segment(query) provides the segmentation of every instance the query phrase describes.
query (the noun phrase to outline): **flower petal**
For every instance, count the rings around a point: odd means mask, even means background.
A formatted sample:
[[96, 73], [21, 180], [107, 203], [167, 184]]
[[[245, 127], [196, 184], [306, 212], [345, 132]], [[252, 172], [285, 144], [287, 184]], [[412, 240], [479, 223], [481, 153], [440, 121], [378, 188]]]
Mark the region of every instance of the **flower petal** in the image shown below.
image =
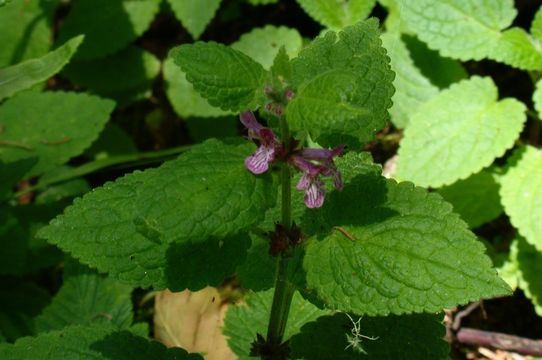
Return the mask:
[[298, 190], [306, 190], [311, 184], [311, 176], [309, 175], [310, 174], [304, 173], [297, 184], [296, 187]]
[[315, 178], [305, 192], [304, 201], [308, 208], [320, 208], [323, 204], [325, 197], [325, 189], [324, 184], [319, 178]]
[[245, 166], [254, 174], [261, 174], [267, 171], [269, 167], [269, 163], [274, 160], [275, 151], [274, 147], [270, 147], [261, 145], [254, 154], [250, 156], [245, 159]]
[[240, 114], [240, 120], [245, 127], [250, 130], [254, 132], [259, 132], [263, 127], [257, 120], [253, 113], [251, 112], [243, 112], [241, 113]]

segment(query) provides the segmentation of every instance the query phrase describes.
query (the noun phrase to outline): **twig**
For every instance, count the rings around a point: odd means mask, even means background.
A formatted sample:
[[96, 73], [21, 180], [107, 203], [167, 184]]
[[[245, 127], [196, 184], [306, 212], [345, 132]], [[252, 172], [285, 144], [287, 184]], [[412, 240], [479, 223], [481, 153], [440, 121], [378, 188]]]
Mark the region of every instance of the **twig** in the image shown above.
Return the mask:
[[537, 356], [542, 356], [542, 340], [534, 340], [502, 333], [479, 330], [470, 328], [461, 328], [456, 335], [457, 341], [464, 344], [468, 344], [480, 346], [487, 346], [498, 349], [510, 350], [528, 355]]

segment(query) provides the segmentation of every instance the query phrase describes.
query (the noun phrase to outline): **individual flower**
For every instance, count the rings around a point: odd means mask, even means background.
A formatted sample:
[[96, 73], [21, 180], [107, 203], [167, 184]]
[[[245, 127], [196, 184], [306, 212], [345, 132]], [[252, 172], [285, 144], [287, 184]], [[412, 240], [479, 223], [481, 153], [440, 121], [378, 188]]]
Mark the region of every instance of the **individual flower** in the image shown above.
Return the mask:
[[271, 129], [263, 126], [259, 123], [252, 112], [244, 112], [240, 114], [240, 120], [244, 126], [248, 129], [248, 134], [251, 139], [259, 140], [260, 145], [256, 152], [245, 159], [245, 165], [249, 171], [256, 175], [261, 174], [267, 171], [271, 162], [274, 161], [277, 151], [280, 147], [278, 140]]
[[[290, 157], [290, 162], [303, 173], [297, 185], [297, 189], [305, 192], [304, 201], [307, 207], [312, 208], [318, 208], [322, 206], [325, 198], [325, 185], [319, 176], [327, 176], [333, 178], [335, 188], [340, 191], [343, 189], [342, 177], [335, 164], [333, 158], [341, 154], [344, 150], [344, 144], [333, 149], [318, 149], [306, 148], [295, 154]], [[313, 161], [319, 162], [316, 165]]]

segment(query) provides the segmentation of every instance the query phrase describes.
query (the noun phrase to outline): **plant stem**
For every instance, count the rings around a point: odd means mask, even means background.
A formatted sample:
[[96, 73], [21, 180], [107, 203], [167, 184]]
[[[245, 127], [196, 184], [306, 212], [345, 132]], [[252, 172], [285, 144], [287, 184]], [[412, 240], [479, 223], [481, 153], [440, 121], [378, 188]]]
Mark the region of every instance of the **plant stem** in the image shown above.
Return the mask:
[[[267, 339], [267, 343], [274, 346], [279, 346], [282, 342], [288, 317], [290, 307], [295, 288], [290, 282], [288, 278], [288, 268], [290, 259], [287, 255], [281, 254], [277, 262], [277, 269], [275, 279], [275, 288], [268, 327]], [[283, 163], [281, 167], [281, 223], [288, 233], [292, 227], [291, 210], [291, 169], [287, 163]], [[289, 147], [289, 130], [285, 118], [280, 116], [281, 135], [287, 150]]]
[[147, 163], [165, 158], [166, 157], [178, 154], [189, 149], [191, 145], [187, 145], [158, 151], [144, 152], [132, 154], [114, 156], [89, 162], [82, 165], [59, 173], [55, 175], [39, 181], [36, 185], [29, 187], [14, 194], [13, 197], [16, 198], [27, 193], [43, 189], [49, 186], [86, 175], [111, 166], [129, 163], [134, 164]]

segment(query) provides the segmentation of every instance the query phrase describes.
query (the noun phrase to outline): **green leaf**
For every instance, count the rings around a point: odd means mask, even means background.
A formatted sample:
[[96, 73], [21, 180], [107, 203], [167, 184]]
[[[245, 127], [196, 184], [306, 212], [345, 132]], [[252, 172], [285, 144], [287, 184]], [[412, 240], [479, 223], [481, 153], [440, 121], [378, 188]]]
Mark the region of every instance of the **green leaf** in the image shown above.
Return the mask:
[[192, 36], [194, 39], [198, 39], [214, 16], [220, 5], [221, 0], [168, 0], [169, 3], [175, 15]]
[[2, 24], [2, 30], [0, 34], [0, 68], [6, 66], [18, 63], [24, 60], [41, 57], [46, 54], [50, 47], [52, 34], [49, 24], [53, 16], [52, 6], [46, 2], [40, 1], [32, 1], [16, 0], [8, 3], [0, 10], [0, 24]]
[[354, 155], [346, 154], [337, 164], [347, 180], [343, 191], [329, 194], [322, 208], [310, 215], [317, 221], [318, 233], [307, 241], [304, 263], [306, 274], [307, 288], [316, 292], [317, 296], [331, 308], [370, 316], [419, 312], [435, 312], [483, 297], [490, 297], [508, 294], [509, 289], [492, 268], [490, 259], [484, 254], [484, 247], [440, 196], [406, 182], [397, 184], [394, 180], [388, 180], [371, 170], [353, 172], [350, 164], [360, 161]]
[[[24, 281], [18, 278], [1, 277], [0, 282], [2, 286], [0, 289], [0, 333], [9, 341], [13, 341], [20, 337], [30, 335], [34, 333], [34, 324], [33, 319], [47, 304], [50, 300], [48, 293], [43, 289], [38, 287], [32, 283]], [[7, 359], [1, 355], [0, 349], [0, 359]]]
[[535, 37], [538, 41], [542, 41], [542, 6], [541, 6], [536, 13], [532, 22], [530, 31], [533, 37]]
[[[444, 340], [446, 331], [442, 323], [443, 315], [423, 314], [414, 314], [410, 315], [379, 317], [363, 317], [360, 322], [360, 334], [377, 339], [362, 339], [361, 346], [369, 359], [440, 359], [444, 360], [448, 358], [449, 347]], [[291, 338], [292, 358], [310, 360], [323, 359], [331, 353], [336, 360], [361, 359], [361, 354], [348, 345], [347, 336], [352, 336], [352, 331], [355, 324], [344, 314], [340, 313], [333, 316], [324, 316], [315, 321], [306, 324], [301, 328], [301, 332]], [[357, 318], [352, 319], [357, 322]]]
[[541, 79], [536, 82], [535, 86], [535, 90], [533, 94], [533, 99], [534, 107], [538, 114], [539, 118], [542, 117], [542, 79]]
[[[246, 303], [229, 306], [223, 329], [223, 334], [229, 338], [228, 343], [230, 348], [239, 358], [239, 360], [254, 359], [249, 356], [251, 344], [256, 340], [256, 334], [266, 335], [274, 288], [263, 292], [250, 292], [246, 299]], [[284, 336], [285, 341], [300, 331], [301, 328], [305, 323], [316, 320], [320, 316], [330, 314], [330, 311], [320, 309], [304, 299], [300, 294], [296, 292], [293, 297]]]
[[36, 332], [45, 332], [55, 330], [60, 330], [70, 325], [110, 324], [119, 330], [128, 328], [131, 324], [133, 319], [131, 294], [132, 288], [98, 274], [91, 270], [72, 261], [64, 270], [64, 283], [49, 305], [41, 313], [35, 320]]
[[289, 28], [282, 26], [278, 27], [270, 25], [260, 28], [256, 28], [247, 33], [243, 34], [236, 42], [231, 45], [232, 48], [240, 51], [247, 55], [259, 63], [268, 71], [273, 64], [273, 62], [281, 47], [284, 46], [287, 55], [291, 58], [297, 56], [303, 45], [301, 36], [296, 29]]
[[347, 26], [353, 25], [359, 21], [363, 20], [368, 16], [375, 5], [376, 0], [297, 0], [300, 6], [314, 19], [324, 26], [334, 30], [339, 30]]
[[237, 278], [242, 287], [254, 291], [261, 291], [269, 289], [273, 287], [275, 278], [277, 263], [276, 259], [269, 254], [269, 240], [266, 236], [254, 234], [251, 234], [252, 244], [246, 256], [246, 261], [239, 266], [236, 271]]
[[533, 245], [540, 251], [542, 251], [542, 223], [540, 219], [542, 215], [542, 151], [532, 146], [526, 146], [519, 154], [518, 163], [512, 164], [507, 173], [501, 177], [501, 189], [500, 194], [505, 211], [510, 218], [511, 223], [518, 229], [520, 234], [525, 237], [528, 242]]
[[117, 124], [110, 122], [106, 124], [104, 129], [100, 134], [99, 138], [94, 142], [90, 148], [85, 151], [85, 155], [94, 159], [102, 159], [114, 156], [118, 156], [137, 153], [138, 151], [133, 139]]
[[23, 177], [37, 162], [38, 158], [32, 157], [8, 163], [4, 163], [3, 161], [0, 161], [0, 201], [7, 198], [7, 196], [11, 193], [13, 188]]
[[[216, 140], [210, 140], [185, 153], [176, 160], [170, 161], [157, 168], [131, 174], [92, 192], [79, 199], [39, 234], [82, 261], [134, 286], [177, 289], [184, 289], [189, 281], [203, 282], [228, 277], [231, 273], [214, 274], [214, 267], [202, 266], [197, 279], [189, 279], [177, 272], [188, 264], [203, 262], [211, 248], [220, 253], [222, 247], [234, 257], [222, 259], [219, 269], [234, 270], [242, 258], [248, 244], [237, 234], [261, 220], [266, 209], [274, 204], [276, 191], [268, 176], [254, 176], [244, 167], [244, 159], [255, 148], [250, 144], [235, 146], [225, 144]], [[197, 257], [193, 252], [206, 246], [210, 247]]]
[[143, 360], [152, 359], [175, 360], [194, 360], [203, 359], [199, 354], [189, 354], [182, 349], [178, 348], [167, 349], [164, 345], [135, 335], [128, 331], [117, 331], [113, 327], [97, 326], [71, 326], [62, 330], [44, 333], [36, 337], [30, 337], [22, 338], [12, 345], [4, 345], [0, 347], [0, 358], [7, 360], [32, 359], [63, 359], [84, 360], [88, 359], [99, 360]]
[[131, 46], [106, 58], [90, 61], [71, 62], [62, 73], [76, 84], [87, 88], [96, 94], [114, 99], [124, 104], [141, 98], [150, 96], [152, 82], [158, 75], [160, 71], [160, 63], [158, 59], [148, 52], [135, 47]]
[[85, 41], [75, 56], [77, 60], [90, 60], [111, 54], [123, 48], [145, 32], [159, 10], [160, 0], [140, 0], [136, 1], [126, 0], [115, 1], [105, 0], [77, 0], [73, 5], [61, 29], [58, 41], [62, 43], [68, 39], [80, 34], [85, 34]]
[[247, 0], [250, 4], [255, 6], [258, 5], [263, 5], [274, 4], [279, 2], [279, 0]]
[[497, 158], [503, 155], [507, 149], [511, 148], [518, 137], [526, 120], [524, 104], [514, 99], [508, 98], [498, 101], [497, 88], [491, 78], [475, 77], [459, 82], [418, 108], [417, 113], [412, 116], [398, 152], [397, 177], [403, 180], [409, 180], [420, 186], [438, 187], [451, 184], [460, 179], [464, 179], [488, 166]]
[[[56, 202], [65, 199], [72, 199], [85, 193], [91, 190], [89, 183], [83, 178], [76, 178], [78, 179], [69, 180], [65, 182], [55, 185], [50, 186], [35, 197], [35, 204], [47, 204]], [[40, 180], [43, 180], [43, 176]]]
[[542, 53], [538, 48], [538, 40], [534, 39], [524, 30], [520, 28], [512, 28], [503, 32], [498, 42], [491, 53], [487, 56], [492, 59], [520, 69], [529, 70], [542, 70]]
[[329, 136], [346, 135], [362, 142], [371, 141], [374, 133], [383, 127], [388, 116], [387, 109], [392, 106], [391, 99], [394, 90], [392, 84], [394, 74], [389, 67], [389, 60], [379, 38], [378, 21], [371, 19], [346, 28], [338, 36], [333, 32], [328, 32], [322, 37], [317, 38], [308, 46], [301, 51], [298, 57], [292, 60], [292, 85], [297, 89], [295, 97], [286, 108], [287, 120], [294, 131], [300, 130], [309, 131], [314, 141], [321, 135]]
[[166, 89], [166, 94], [173, 108], [178, 115], [184, 118], [191, 117], [216, 117], [223, 116], [230, 113], [213, 106], [196, 91], [191, 83], [186, 78], [186, 74], [177, 66], [172, 58], [167, 58], [164, 63], [163, 73]]
[[186, 78], [191, 82], [196, 90], [214, 106], [219, 107], [224, 110], [230, 110], [236, 112], [254, 108], [263, 92], [264, 81], [266, 73], [262, 66], [241, 52], [230, 48], [224, 45], [212, 42], [206, 43], [198, 42], [194, 44], [182, 45], [173, 49], [170, 55], [186, 74]]
[[39, 157], [39, 161], [25, 177], [29, 177], [40, 174], [68, 161], [72, 157], [80, 154], [95, 140], [107, 121], [114, 107], [114, 102], [83, 94], [55, 92], [36, 93], [32, 92], [19, 95], [5, 102], [0, 108], [0, 116], [4, 130], [0, 135], [0, 159], [6, 162], [11, 162], [30, 157]]
[[461, 215], [461, 218], [467, 222], [470, 228], [475, 228], [498, 217], [504, 211], [500, 202], [499, 189], [499, 185], [495, 175], [488, 171], [484, 170], [465, 179], [457, 181], [451, 185], [440, 188], [438, 192], [444, 199], [452, 204], [455, 212]]
[[0, 100], [13, 95], [19, 91], [27, 89], [34, 85], [46, 80], [61, 70], [69, 61], [83, 40], [83, 36], [79, 36], [70, 40], [65, 44], [57, 49], [39, 58], [26, 61], [6, 68], [0, 69]]
[[405, 128], [408, 124], [410, 116], [415, 113], [419, 106], [438, 94], [439, 90], [423, 75], [413, 62], [410, 56], [409, 51], [398, 35], [387, 33], [380, 36], [391, 60], [391, 67], [395, 74], [395, 78], [393, 84], [396, 90], [392, 98], [393, 104], [392, 108], [390, 109], [391, 119], [394, 125], [399, 128]]
[[542, 253], [535, 247], [527, 242], [522, 237], [518, 237], [511, 245], [510, 254], [510, 260], [516, 267], [515, 275], [516, 275], [519, 288], [523, 290], [524, 294], [532, 301], [535, 310], [538, 315], [542, 316], [542, 282], [540, 279], [540, 273], [542, 270]]
[[486, 2], [481, 2], [477, 0], [448, 0], [444, 1], [422, 0], [413, 1], [409, 0], [397, 0], [401, 14], [401, 18], [412, 31], [432, 49], [439, 50], [441, 55], [462, 60], [479, 60], [486, 57], [494, 51], [500, 41], [501, 35], [500, 31], [510, 26], [517, 13], [515, 9], [513, 0], [498, 0]]

